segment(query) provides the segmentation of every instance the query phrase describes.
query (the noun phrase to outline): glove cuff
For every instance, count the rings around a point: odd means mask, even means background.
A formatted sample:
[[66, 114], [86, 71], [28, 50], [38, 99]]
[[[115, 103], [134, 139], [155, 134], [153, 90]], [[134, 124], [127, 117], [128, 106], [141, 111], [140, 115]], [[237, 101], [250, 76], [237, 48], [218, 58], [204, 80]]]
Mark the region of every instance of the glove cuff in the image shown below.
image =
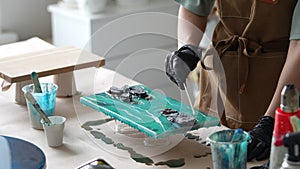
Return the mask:
[[184, 61], [190, 69], [190, 70], [194, 70], [196, 67], [202, 56], [201, 49], [195, 46], [189, 44], [181, 47], [176, 53], [176, 55]]
[[193, 56], [200, 58], [198, 59], [201, 60], [202, 56], [202, 49], [196, 46], [189, 44], [185, 44], [187, 45], [183, 45], [179, 50], [178, 48], [178, 52], [183, 52], [181, 51], [187, 50], [191, 52], [192, 52]]
[[266, 125], [270, 127], [270, 128], [274, 128], [275, 119], [273, 117], [269, 116], [264, 116], [260, 117], [258, 124], [257, 123], [256, 127], [260, 127], [258, 126], [261, 125], [265, 126]]

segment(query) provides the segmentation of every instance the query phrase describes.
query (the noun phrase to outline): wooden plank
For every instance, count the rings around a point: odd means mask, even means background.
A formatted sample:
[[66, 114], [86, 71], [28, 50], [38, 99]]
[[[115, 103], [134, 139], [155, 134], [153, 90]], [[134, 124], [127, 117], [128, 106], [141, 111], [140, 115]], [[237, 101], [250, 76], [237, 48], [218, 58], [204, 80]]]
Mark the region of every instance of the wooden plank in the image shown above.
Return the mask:
[[30, 74], [34, 71], [38, 73], [39, 77], [64, 73], [85, 68], [91, 67], [95, 67], [97, 68], [103, 66], [105, 63], [105, 58], [101, 57], [86, 51], [81, 50], [74, 47], [66, 46], [68, 47], [57, 47], [52, 49], [42, 50], [42, 51], [25, 54], [8, 57], [0, 58], [0, 77], [8, 82], [13, 83], [27, 80], [31, 80]]

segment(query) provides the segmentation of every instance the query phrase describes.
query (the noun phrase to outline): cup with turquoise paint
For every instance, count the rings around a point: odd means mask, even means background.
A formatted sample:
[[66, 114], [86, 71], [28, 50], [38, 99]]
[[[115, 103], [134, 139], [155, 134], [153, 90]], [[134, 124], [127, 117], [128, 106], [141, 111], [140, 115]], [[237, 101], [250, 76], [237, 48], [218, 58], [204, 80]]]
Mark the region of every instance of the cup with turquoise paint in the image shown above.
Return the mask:
[[212, 134], [207, 138], [207, 142], [210, 143], [212, 155], [213, 167], [215, 169], [246, 169], [247, 159], [247, 146], [249, 139], [250, 141], [250, 136], [247, 132], [243, 131], [241, 131], [238, 136], [235, 134], [236, 130], [221, 130], [223, 131], [218, 131]]
[[[42, 91], [41, 93], [36, 93], [34, 90], [34, 84], [30, 84], [23, 87], [22, 89], [23, 93], [30, 92], [46, 115], [49, 116], [53, 116], [55, 112], [56, 98], [56, 93], [58, 89], [57, 85], [53, 83], [42, 83], [40, 84]], [[41, 121], [41, 117], [39, 114], [30, 102], [26, 99], [26, 102], [28, 110], [31, 127], [37, 129], [43, 129], [43, 127], [40, 121]]]

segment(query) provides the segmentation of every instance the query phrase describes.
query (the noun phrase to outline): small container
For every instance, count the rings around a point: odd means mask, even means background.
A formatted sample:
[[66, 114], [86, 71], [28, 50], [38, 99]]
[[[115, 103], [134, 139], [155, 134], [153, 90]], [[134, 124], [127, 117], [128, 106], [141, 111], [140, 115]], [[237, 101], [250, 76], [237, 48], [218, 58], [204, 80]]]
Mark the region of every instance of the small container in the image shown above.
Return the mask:
[[235, 132], [235, 130], [221, 130], [223, 131], [219, 131], [212, 134], [207, 138], [207, 142], [210, 143], [212, 155], [213, 163], [213, 168], [216, 169], [246, 169], [247, 159], [247, 146], [248, 142], [250, 139], [250, 135], [246, 132], [245, 131], [241, 133], [242, 135], [239, 140], [233, 141], [232, 140], [233, 136]]
[[49, 119], [51, 122], [51, 124], [45, 123], [42, 118], [41, 123], [43, 125], [43, 129], [44, 129], [48, 146], [53, 147], [57, 147], [62, 145], [63, 143], [63, 133], [66, 120], [66, 118], [61, 116], [53, 116], [49, 117]]
[[[45, 113], [48, 116], [53, 116], [55, 112], [56, 98], [56, 93], [58, 89], [58, 87], [56, 84], [52, 83], [41, 83], [40, 86], [41, 84], [42, 93], [35, 93], [34, 88], [34, 84], [30, 84], [23, 87], [22, 90], [24, 93], [29, 92], [30, 92], [37, 102], [41, 108]], [[29, 114], [31, 127], [37, 129], [43, 129], [41, 122], [40, 124], [41, 118], [41, 116], [39, 114], [30, 102], [26, 99], [27, 106]]]

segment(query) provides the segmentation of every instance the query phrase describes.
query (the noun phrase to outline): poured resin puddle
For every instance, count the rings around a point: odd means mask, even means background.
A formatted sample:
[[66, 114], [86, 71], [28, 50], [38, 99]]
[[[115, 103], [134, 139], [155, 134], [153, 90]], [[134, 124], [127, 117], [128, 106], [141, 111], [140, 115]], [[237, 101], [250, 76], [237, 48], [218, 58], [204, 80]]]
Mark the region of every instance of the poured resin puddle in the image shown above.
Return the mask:
[[183, 158], [179, 159], [169, 160], [166, 161], [155, 163], [155, 165], [166, 165], [171, 168], [177, 167], [181, 167], [185, 165], [185, 162]]
[[109, 119], [104, 119], [93, 121], [89, 121], [84, 123], [81, 127], [88, 131], [92, 130], [91, 126], [94, 126], [101, 125], [110, 121], [115, 120], [112, 118], [107, 118]]
[[88, 121], [84, 123], [81, 127], [90, 132], [92, 136], [96, 139], [98, 139], [109, 145], [112, 145], [118, 149], [126, 151], [129, 153], [131, 158], [135, 161], [139, 163], [143, 163], [146, 165], [166, 165], [173, 168], [178, 167], [184, 166], [185, 164], [184, 160], [183, 158], [177, 159], [173, 159], [165, 161], [154, 163], [154, 161], [149, 157], [148, 157], [136, 152], [134, 149], [121, 143], [117, 143], [113, 140], [107, 136], [103, 133], [97, 130], [97, 131], [92, 128], [91, 126], [96, 126], [104, 124], [112, 120], [114, 120], [110, 118], [108, 119], [104, 119], [93, 121]]

